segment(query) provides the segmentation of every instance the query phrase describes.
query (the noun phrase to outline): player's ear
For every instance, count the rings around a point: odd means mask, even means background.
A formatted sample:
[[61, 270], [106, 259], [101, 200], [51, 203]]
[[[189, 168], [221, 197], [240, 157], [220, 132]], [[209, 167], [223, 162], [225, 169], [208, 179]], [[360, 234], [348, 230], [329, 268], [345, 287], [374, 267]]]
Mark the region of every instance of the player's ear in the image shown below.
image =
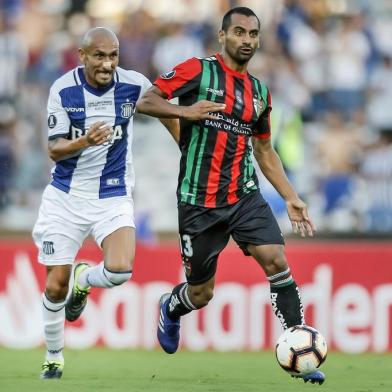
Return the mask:
[[223, 30], [219, 30], [218, 35], [218, 40], [220, 44], [223, 44], [224, 42], [224, 34], [225, 34]]
[[85, 62], [86, 53], [85, 52], [83, 48], [79, 48], [78, 51], [79, 55], [79, 59], [82, 64], [86, 63]]

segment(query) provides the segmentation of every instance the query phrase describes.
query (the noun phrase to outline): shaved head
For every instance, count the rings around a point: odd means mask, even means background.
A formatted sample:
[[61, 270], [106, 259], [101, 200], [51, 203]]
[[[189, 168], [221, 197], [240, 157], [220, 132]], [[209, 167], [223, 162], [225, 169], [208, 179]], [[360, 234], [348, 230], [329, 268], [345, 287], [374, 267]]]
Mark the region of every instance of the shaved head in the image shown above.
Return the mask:
[[113, 75], [119, 61], [119, 42], [115, 33], [109, 29], [102, 27], [96, 27], [87, 31], [82, 40], [79, 50], [79, 57], [81, 62], [84, 66], [84, 73], [87, 81], [91, 86], [97, 88], [109, 86], [113, 81]]
[[117, 37], [115, 33], [109, 29], [104, 27], [96, 27], [87, 31], [83, 37], [81, 44], [81, 48], [86, 49], [96, 45], [101, 42], [111, 40], [115, 45], [119, 46], [119, 42]]

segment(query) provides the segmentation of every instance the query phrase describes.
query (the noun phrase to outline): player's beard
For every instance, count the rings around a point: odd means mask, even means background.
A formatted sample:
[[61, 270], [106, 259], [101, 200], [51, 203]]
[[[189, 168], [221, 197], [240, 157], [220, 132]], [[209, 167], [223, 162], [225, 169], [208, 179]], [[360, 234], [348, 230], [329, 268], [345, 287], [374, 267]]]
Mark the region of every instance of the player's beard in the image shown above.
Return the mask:
[[249, 53], [241, 53], [241, 49], [244, 47], [239, 47], [233, 50], [230, 50], [230, 49], [226, 47], [226, 51], [233, 60], [240, 65], [243, 65], [249, 62], [249, 61], [253, 56], [255, 52], [255, 49], [251, 47], [247, 47], [248, 50], [249, 48]]
[[[250, 60], [253, 56], [255, 52], [255, 49], [251, 47], [240, 47], [236, 50], [234, 58], [238, 63], [242, 65], [250, 61]], [[244, 49], [248, 51], [249, 52], [242, 52]]]
[[113, 82], [113, 72], [108, 73], [108, 79], [107, 79], [103, 81], [102, 80], [99, 76], [103, 74], [100, 72], [99, 71], [96, 75], [95, 80], [96, 84], [101, 88], [107, 87], [109, 85]]

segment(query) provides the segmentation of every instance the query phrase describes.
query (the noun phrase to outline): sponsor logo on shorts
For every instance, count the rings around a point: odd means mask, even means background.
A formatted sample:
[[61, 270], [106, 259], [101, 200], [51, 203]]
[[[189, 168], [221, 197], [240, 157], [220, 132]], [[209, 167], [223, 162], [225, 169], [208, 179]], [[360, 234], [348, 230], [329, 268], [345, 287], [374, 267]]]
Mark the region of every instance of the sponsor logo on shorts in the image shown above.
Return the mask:
[[117, 178], [111, 178], [106, 180], [106, 184], [109, 186], [113, 186], [118, 185], [120, 184], [120, 180]]
[[256, 183], [252, 180], [251, 180], [247, 182], [245, 186], [248, 188], [253, 187], [255, 184]]
[[184, 259], [183, 263], [184, 271], [186, 275], [187, 276], [189, 277], [191, 273], [192, 267], [191, 269], [191, 264], [190, 262], [186, 260], [186, 262]]
[[55, 254], [54, 245], [52, 241], [43, 241], [43, 246], [42, 250], [44, 254], [48, 255]]

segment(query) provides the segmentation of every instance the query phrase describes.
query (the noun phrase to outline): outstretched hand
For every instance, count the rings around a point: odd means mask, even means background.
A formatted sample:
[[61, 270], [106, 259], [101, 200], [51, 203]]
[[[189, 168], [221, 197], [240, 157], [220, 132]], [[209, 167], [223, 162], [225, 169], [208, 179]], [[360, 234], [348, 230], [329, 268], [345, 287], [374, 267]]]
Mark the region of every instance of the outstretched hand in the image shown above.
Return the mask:
[[289, 218], [291, 222], [294, 233], [299, 234], [303, 237], [309, 236], [313, 236], [316, 230], [313, 224], [308, 215], [307, 206], [301, 199], [297, 198], [295, 199], [286, 201], [287, 210]]
[[216, 117], [209, 113], [212, 113], [224, 110], [227, 106], [225, 104], [213, 102], [206, 100], [201, 100], [190, 106], [183, 107], [182, 117], [190, 121], [196, 121], [204, 119], [215, 119]]

